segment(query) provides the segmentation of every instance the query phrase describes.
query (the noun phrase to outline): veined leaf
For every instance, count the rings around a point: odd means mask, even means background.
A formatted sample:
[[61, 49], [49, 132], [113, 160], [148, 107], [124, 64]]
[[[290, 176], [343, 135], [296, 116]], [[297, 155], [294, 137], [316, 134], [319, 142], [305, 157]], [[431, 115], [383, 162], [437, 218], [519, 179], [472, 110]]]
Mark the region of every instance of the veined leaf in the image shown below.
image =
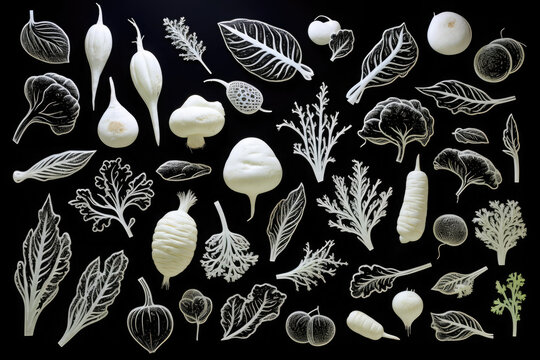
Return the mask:
[[28, 179], [33, 179], [41, 181], [47, 181], [67, 177], [82, 169], [89, 161], [91, 157], [95, 154], [96, 150], [86, 151], [71, 150], [56, 154], [51, 155], [39, 161], [27, 170], [25, 171], [15, 171], [13, 174], [14, 181], [18, 183]]
[[406, 76], [416, 63], [418, 56], [418, 48], [414, 39], [407, 29], [405, 23], [385, 30], [381, 39], [366, 56], [363, 61], [362, 66], [361, 80], [347, 92], [347, 101], [352, 104], [358, 103], [365, 89], [370, 87], [383, 86], [391, 83], [400, 77]]
[[514, 182], [518, 184], [520, 179], [519, 152], [520, 147], [519, 134], [517, 124], [512, 114], [510, 114], [506, 122], [506, 126], [503, 132], [503, 142], [506, 148], [501, 151], [513, 158], [514, 172]]
[[239, 63], [248, 71], [264, 80], [273, 82], [284, 81], [292, 78], [298, 70], [306, 80], [310, 80], [314, 74], [311, 68], [301, 63], [302, 53], [299, 43], [290, 33], [282, 29], [257, 20], [239, 18], [234, 20], [217, 23], [223, 37], [225, 44], [235, 59]]
[[113, 254], [106, 259], [103, 271], [100, 271], [100, 258], [98, 257], [90, 263], [80, 277], [75, 296], [70, 305], [68, 313], [68, 321], [65, 332], [58, 344], [63, 346], [82, 329], [104, 318], [108, 313], [108, 308], [114, 301], [120, 290], [121, 282], [128, 264], [128, 259], [121, 250]]
[[484, 132], [478, 129], [474, 128], [456, 128], [456, 130], [452, 133], [457, 141], [461, 143], [470, 144], [488, 144], [489, 140]]
[[446, 311], [448, 312], [438, 314], [436, 313], [431, 313], [432, 321], [431, 327], [435, 330], [435, 336], [440, 341], [458, 341], [463, 340], [473, 335], [479, 335], [488, 338], [493, 339], [493, 334], [487, 333], [483, 330], [479, 322], [468, 314], [458, 311]]
[[352, 298], [367, 298], [374, 292], [381, 293], [386, 291], [392, 287], [394, 280], [398, 277], [407, 275], [432, 267], [431, 263], [426, 263], [426, 264], [406, 270], [401, 271], [393, 268], [386, 268], [376, 264], [374, 265], [361, 265], [358, 272], [353, 277], [350, 284], [350, 290]]
[[336, 59], [344, 57], [350, 53], [353, 49], [355, 39], [354, 34], [351, 30], [346, 29], [342, 29], [336, 33], [331, 35], [329, 46], [332, 51], [332, 55], [330, 60], [333, 61]]
[[446, 295], [452, 295], [457, 294], [457, 297], [460, 298], [471, 294], [473, 290], [474, 280], [481, 274], [487, 270], [487, 267], [482, 267], [482, 268], [474, 272], [467, 274], [463, 274], [455, 272], [450, 272], [442, 276], [432, 288], [432, 290], [438, 291]]
[[491, 98], [486, 92], [471, 85], [455, 80], [445, 80], [428, 87], [416, 87], [417, 90], [426, 95], [433, 97], [436, 101], [438, 107], [447, 109], [454, 114], [462, 112], [468, 115], [475, 115], [484, 113], [488, 111], [496, 105], [516, 100], [515, 96], [497, 99]]
[[267, 229], [267, 233], [270, 243], [270, 261], [275, 261], [276, 257], [283, 251], [288, 244], [303, 215], [306, 203], [306, 198], [303, 184], [301, 183], [296, 189], [290, 192], [287, 198], [280, 200], [276, 205], [271, 213]]
[[60, 235], [58, 225], [60, 221], [60, 216], [54, 213], [50, 195], [48, 195], [44, 205], [38, 213], [39, 220], [36, 228], [29, 231], [23, 243], [23, 260], [18, 262], [14, 278], [16, 286], [24, 302], [24, 332], [25, 336], [32, 336], [38, 319], [42, 311], [55, 297], [59, 289], [59, 283], [64, 279], [70, 268], [70, 259], [72, 254], [70, 237], [67, 232]]
[[268, 284], [256, 284], [245, 298], [239, 294], [229, 297], [221, 309], [221, 325], [224, 330], [224, 334], [222, 340], [227, 340], [235, 338], [245, 339], [252, 335], [263, 322], [270, 321], [279, 316], [280, 308], [286, 299], [286, 295], [278, 290], [275, 286]]

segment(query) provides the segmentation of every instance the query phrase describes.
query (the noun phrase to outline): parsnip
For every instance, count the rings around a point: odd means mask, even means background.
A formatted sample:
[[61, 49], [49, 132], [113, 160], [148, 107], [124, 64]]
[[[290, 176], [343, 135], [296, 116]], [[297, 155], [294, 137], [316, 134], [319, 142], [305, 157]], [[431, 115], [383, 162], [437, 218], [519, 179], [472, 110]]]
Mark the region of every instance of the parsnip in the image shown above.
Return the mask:
[[400, 235], [399, 239], [401, 243], [405, 243], [419, 240], [424, 232], [426, 222], [428, 193], [428, 180], [427, 176], [420, 168], [420, 156], [418, 155], [416, 161], [415, 169], [407, 175], [405, 192], [402, 205], [397, 222], [397, 231]]

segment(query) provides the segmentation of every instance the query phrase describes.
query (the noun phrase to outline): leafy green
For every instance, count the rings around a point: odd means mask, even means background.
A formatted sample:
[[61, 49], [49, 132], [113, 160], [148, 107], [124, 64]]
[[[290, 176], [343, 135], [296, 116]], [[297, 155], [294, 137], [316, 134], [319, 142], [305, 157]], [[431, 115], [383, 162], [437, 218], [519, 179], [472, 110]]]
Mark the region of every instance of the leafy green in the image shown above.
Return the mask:
[[[515, 338], [517, 335], [517, 323], [520, 319], [521, 303], [526, 299], [526, 295], [520, 289], [524, 286], [525, 280], [521, 274], [514, 272], [509, 275], [506, 281], [506, 285], [496, 281], [496, 287], [497, 293], [503, 296], [502, 300], [498, 297], [494, 302], [490, 311], [498, 315], [502, 315], [505, 309], [511, 313], [513, 330], [512, 334]], [[508, 297], [507, 295], [507, 290], [511, 291]]]

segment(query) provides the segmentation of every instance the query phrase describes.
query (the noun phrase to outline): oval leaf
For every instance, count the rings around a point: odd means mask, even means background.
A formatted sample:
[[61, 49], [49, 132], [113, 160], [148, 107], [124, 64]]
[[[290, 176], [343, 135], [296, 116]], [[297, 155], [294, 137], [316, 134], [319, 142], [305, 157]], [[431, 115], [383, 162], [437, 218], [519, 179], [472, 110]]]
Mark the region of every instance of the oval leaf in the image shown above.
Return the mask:
[[26, 179], [34, 179], [40, 181], [45, 181], [68, 177], [80, 170], [88, 163], [91, 157], [95, 154], [96, 150], [86, 151], [71, 150], [60, 153], [51, 155], [41, 160], [25, 171], [15, 171], [13, 174], [13, 180], [18, 183], [23, 181]]
[[298, 41], [287, 31], [260, 21], [241, 18], [217, 23], [223, 37], [225, 44], [235, 59], [239, 63], [248, 71], [264, 80], [275, 82], [289, 80], [298, 70], [306, 80], [310, 80], [314, 73], [308, 66], [301, 64], [302, 52]]
[[469, 295], [472, 293], [475, 278], [487, 270], [487, 267], [484, 267], [474, 272], [467, 274], [463, 274], [455, 272], [451, 272], [446, 274], [441, 277], [433, 287], [432, 290], [441, 292], [446, 295], [452, 295], [457, 294], [459, 298]]
[[354, 33], [350, 30], [346, 29], [342, 29], [336, 33], [331, 35], [329, 46], [332, 51], [332, 55], [330, 60], [333, 61], [336, 59], [344, 57], [350, 53], [353, 49], [354, 43]]
[[488, 144], [489, 140], [484, 132], [478, 129], [474, 128], [458, 128], [452, 133], [456, 140], [461, 143], [470, 144]]
[[23, 28], [20, 35], [20, 41], [23, 48], [28, 54], [37, 59], [47, 63], [69, 63], [70, 45], [69, 39], [64, 30], [54, 23], [49, 21], [42, 21], [38, 22], [34, 21], [33, 10], [30, 10], [30, 18], [28, 22]]
[[458, 341], [463, 340], [473, 335], [478, 335], [493, 339], [493, 334], [487, 333], [484, 331], [478, 321], [469, 315], [459, 311], [446, 311], [448, 312], [438, 314], [434, 313], [431, 313], [432, 321], [431, 326], [435, 331], [436, 338], [440, 341]]
[[211, 167], [203, 164], [193, 163], [187, 161], [177, 160], [170, 160], [160, 165], [156, 171], [163, 179], [170, 181], [182, 181], [191, 179], [206, 175], [211, 173]]
[[426, 95], [433, 97], [436, 101], [438, 107], [447, 109], [454, 114], [462, 112], [468, 115], [475, 115], [487, 112], [496, 105], [516, 100], [514, 96], [498, 99], [493, 99], [484, 91], [475, 87], [456, 80], [445, 80], [428, 87], [416, 87], [417, 90]]

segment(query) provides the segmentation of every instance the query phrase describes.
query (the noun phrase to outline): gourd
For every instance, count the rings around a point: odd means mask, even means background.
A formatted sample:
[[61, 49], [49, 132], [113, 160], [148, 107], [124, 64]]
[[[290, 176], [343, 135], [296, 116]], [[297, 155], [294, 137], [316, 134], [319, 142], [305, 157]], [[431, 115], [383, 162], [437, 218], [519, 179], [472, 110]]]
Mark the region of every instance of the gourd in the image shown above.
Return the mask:
[[117, 99], [114, 84], [111, 76], [109, 77], [110, 87], [110, 103], [100, 119], [97, 130], [100, 140], [106, 145], [113, 148], [120, 148], [129, 146], [134, 142], [138, 135], [139, 129], [137, 121], [133, 115], [119, 103]]
[[219, 133], [223, 128], [225, 121], [225, 112], [222, 104], [218, 101], [209, 102], [199, 95], [191, 95], [182, 105], [171, 114], [169, 121], [169, 126], [171, 130], [175, 135], [183, 138], [187, 138], [187, 146], [191, 149], [197, 149], [202, 148], [205, 144], [205, 137], [210, 137]]
[[162, 87], [163, 78], [160, 64], [156, 57], [149, 51], [143, 48], [142, 37], [138, 27], [133, 19], [127, 20], [135, 27], [137, 34], [136, 42], [137, 46], [137, 51], [132, 57], [130, 61], [130, 74], [134, 85], [138, 93], [145, 103], [149, 111], [157, 145], [159, 146], [160, 142], [160, 134], [158, 110], [157, 106]]
[[281, 182], [282, 176], [282, 168], [280, 163], [273, 151], [263, 140], [255, 137], [248, 137], [239, 141], [232, 149], [227, 159], [223, 169], [223, 177], [227, 186], [234, 191], [247, 195], [250, 201], [250, 216], [249, 220], [254, 217], [256, 199], [259, 194], [267, 192], [275, 188]]
[[197, 225], [194, 219], [188, 214], [188, 210], [196, 203], [197, 199], [190, 189], [186, 192], [179, 192], [177, 195], [179, 199], [179, 206], [177, 210], [167, 212], [158, 222], [154, 230], [152, 242], [152, 257], [155, 265], [158, 270], [163, 276], [162, 287], [169, 289], [169, 279], [184, 271], [191, 262], [193, 257], [197, 242]]
[[402, 205], [397, 222], [397, 230], [400, 235], [399, 239], [402, 244], [420, 239], [424, 231], [425, 227], [427, 212], [428, 188], [428, 180], [427, 176], [420, 168], [420, 158], [418, 154], [416, 161], [415, 169], [407, 175], [405, 192]]
[[92, 105], [92, 109], [95, 109], [95, 99], [98, 86], [101, 75], [110, 55], [112, 48], [112, 35], [110, 29], [105, 25], [103, 23], [102, 11], [100, 5], [97, 4], [99, 12], [97, 22], [89, 28], [86, 34], [84, 44], [86, 56], [90, 67], [91, 75]]

